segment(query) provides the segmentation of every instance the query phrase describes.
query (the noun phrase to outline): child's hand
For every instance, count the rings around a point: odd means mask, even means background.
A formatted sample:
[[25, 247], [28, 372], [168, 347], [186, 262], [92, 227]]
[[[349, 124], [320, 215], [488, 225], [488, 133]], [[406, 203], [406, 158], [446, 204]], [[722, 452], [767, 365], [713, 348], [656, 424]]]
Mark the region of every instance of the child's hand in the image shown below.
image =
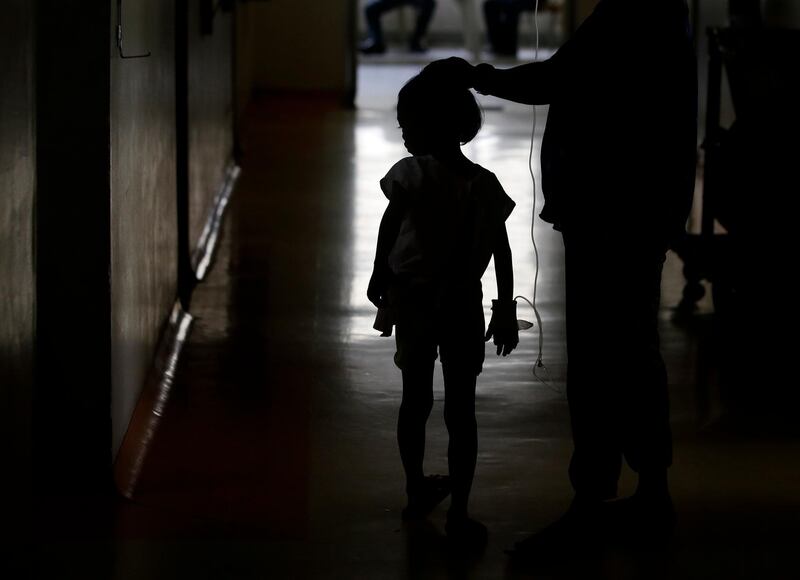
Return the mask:
[[494, 343], [497, 348], [497, 355], [507, 356], [515, 349], [519, 342], [518, 331], [518, 325], [516, 315], [516, 301], [505, 301], [493, 300], [492, 313], [492, 317], [488, 327], [485, 339], [487, 341], [494, 337]]
[[367, 296], [370, 302], [378, 308], [382, 308], [386, 306], [386, 293], [388, 285], [388, 275], [375, 268], [370, 279], [367, 291]]

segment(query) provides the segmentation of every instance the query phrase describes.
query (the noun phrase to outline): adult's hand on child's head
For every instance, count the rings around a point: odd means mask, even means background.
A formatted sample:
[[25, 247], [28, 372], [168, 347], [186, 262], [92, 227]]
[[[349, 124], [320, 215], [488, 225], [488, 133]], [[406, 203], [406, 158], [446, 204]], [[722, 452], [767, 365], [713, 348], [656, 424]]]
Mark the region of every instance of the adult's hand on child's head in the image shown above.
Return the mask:
[[451, 57], [435, 61], [427, 65], [423, 70], [421, 74], [434, 78], [437, 82], [463, 88], [472, 88], [474, 85], [475, 67], [460, 57]]

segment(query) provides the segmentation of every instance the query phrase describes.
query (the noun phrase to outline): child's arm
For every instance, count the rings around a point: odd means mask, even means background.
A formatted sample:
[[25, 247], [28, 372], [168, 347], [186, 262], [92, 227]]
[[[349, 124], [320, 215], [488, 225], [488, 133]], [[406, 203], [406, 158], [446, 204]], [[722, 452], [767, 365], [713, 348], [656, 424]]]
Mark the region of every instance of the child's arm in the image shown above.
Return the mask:
[[494, 250], [494, 257], [498, 294], [498, 299], [493, 301], [492, 316], [485, 338], [487, 341], [494, 337], [494, 343], [497, 347], [497, 355], [507, 356], [515, 349], [519, 341], [516, 311], [516, 303], [513, 299], [513, 277], [512, 256], [506, 228], [504, 222], [498, 229]]
[[499, 229], [496, 240], [494, 251], [494, 258], [498, 295], [499, 302], [511, 302], [513, 299], [513, 290], [514, 280], [513, 276], [512, 255], [505, 224], [504, 222]]
[[404, 210], [399, 201], [390, 201], [382, 218], [379, 230], [373, 272], [369, 284], [367, 294], [368, 298], [378, 309], [385, 305], [386, 294], [390, 273], [388, 262], [389, 255], [397, 238], [404, 214]]

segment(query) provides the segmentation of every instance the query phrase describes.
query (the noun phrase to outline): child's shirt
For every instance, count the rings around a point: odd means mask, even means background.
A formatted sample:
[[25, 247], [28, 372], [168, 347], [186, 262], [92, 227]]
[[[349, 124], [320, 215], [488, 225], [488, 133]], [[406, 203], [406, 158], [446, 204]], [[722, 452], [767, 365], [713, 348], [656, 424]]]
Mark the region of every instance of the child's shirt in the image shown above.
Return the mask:
[[515, 202], [510, 199], [493, 173], [476, 164], [468, 176], [460, 175], [430, 156], [416, 156], [403, 159], [393, 166], [379, 184], [389, 200], [401, 203], [405, 213], [398, 236], [389, 256], [389, 267], [399, 280], [412, 280], [417, 283], [432, 283], [440, 290], [448, 291], [473, 287], [480, 289], [480, 280], [490, 261], [498, 231], [515, 207]]

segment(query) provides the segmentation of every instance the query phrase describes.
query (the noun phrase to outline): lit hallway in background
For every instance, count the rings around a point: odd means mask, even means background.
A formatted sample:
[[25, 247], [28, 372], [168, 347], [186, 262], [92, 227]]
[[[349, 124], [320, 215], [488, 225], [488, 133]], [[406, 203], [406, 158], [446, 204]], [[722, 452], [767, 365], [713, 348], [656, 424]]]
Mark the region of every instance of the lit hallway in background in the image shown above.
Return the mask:
[[[365, 298], [378, 223], [385, 204], [377, 180], [405, 153], [394, 118], [393, 95], [414, 67], [363, 68], [360, 110], [344, 111], [321, 98], [269, 98], [257, 100], [248, 111], [243, 175], [229, 209], [213, 271], [194, 294], [191, 310], [196, 320], [174, 389], [146, 461], [132, 501], [118, 507], [107, 560], [110, 578], [478, 578], [529, 577], [508, 568], [504, 548], [557, 517], [572, 498], [566, 471], [571, 445], [564, 386], [565, 368], [562, 248], [559, 236], [540, 221], [536, 233], [542, 256], [539, 302], [544, 321], [548, 385], [534, 379], [531, 370], [538, 345], [536, 331], [522, 332], [520, 348], [507, 359], [496, 359], [490, 351], [478, 388], [480, 452], [472, 503], [472, 513], [490, 528], [489, 544], [483, 554], [456, 555], [448, 551], [443, 535], [444, 507], [435, 511], [427, 524], [402, 526], [403, 477], [393, 431], [400, 398], [400, 374], [391, 362], [395, 344], [371, 329], [374, 310]], [[723, 427], [720, 393], [714, 390], [709, 302], [689, 322], [678, 324], [672, 314], [683, 284], [679, 264], [671, 257], [666, 269], [662, 313], [663, 348], [671, 376], [676, 459], [671, 478], [679, 520], [675, 544], [654, 555], [611, 550], [598, 561], [575, 560], [538, 577], [621, 578], [765, 578], [793, 568], [798, 516], [799, 442], [779, 435], [752, 435]], [[494, 172], [518, 205], [509, 223], [518, 294], [531, 294], [533, 251], [530, 243], [531, 185], [527, 167], [531, 120], [529, 109], [485, 100], [486, 126], [465, 154]], [[436, 403], [429, 427], [428, 472], [446, 471], [441, 379], [437, 368]], [[603, 342], [603, 329], [614, 317], [597, 304], [597, 345], [608, 351], [608, 366], [596, 371], [605, 378], [624, 371], [626, 354]], [[96, 543], [57, 541], [53, 551], [77, 573], [82, 557], [97, 562]], [[491, 266], [484, 280], [484, 303], [495, 297]], [[627, 473], [621, 491], [631, 492], [634, 479]], [[520, 304], [520, 318], [532, 319], [532, 312]]]

